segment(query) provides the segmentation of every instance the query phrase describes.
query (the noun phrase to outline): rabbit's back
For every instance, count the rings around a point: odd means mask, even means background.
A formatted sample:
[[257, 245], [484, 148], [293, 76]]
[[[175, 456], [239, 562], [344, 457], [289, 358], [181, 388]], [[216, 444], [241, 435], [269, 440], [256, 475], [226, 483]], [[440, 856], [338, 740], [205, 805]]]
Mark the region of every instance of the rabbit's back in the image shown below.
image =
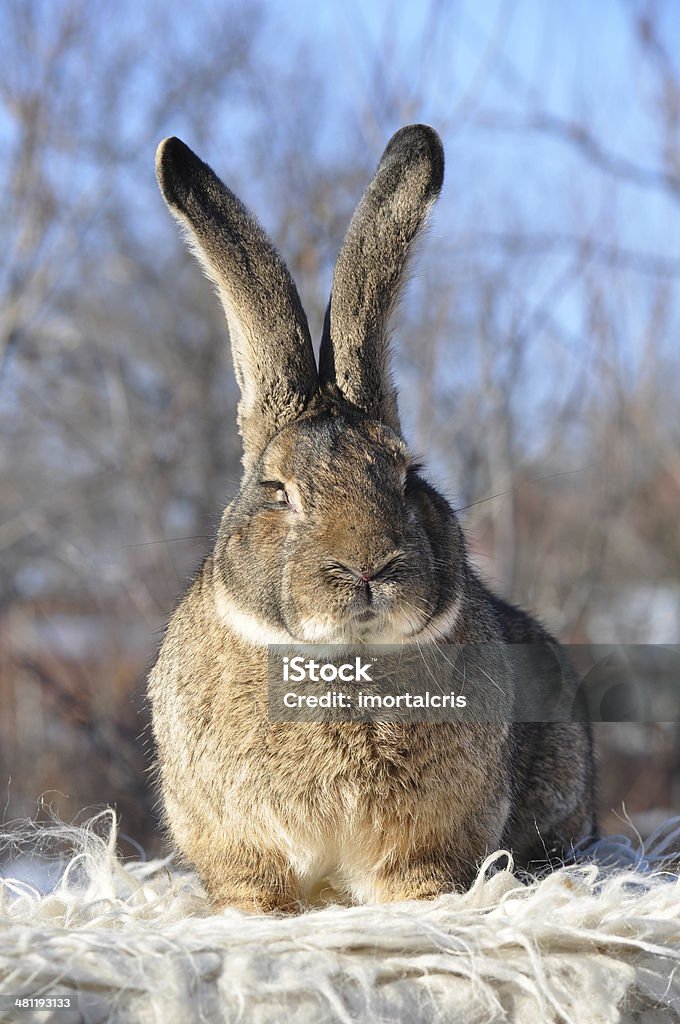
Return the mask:
[[[512, 849], [519, 864], [529, 866], [562, 859], [572, 854], [574, 839], [584, 843], [597, 836], [597, 827], [594, 751], [592, 729], [588, 721], [576, 671], [560, 644], [534, 617], [484, 588], [488, 603], [499, 624], [505, 643], [521, 649], [529, 644], [553, 662], [556, 685], [566, 687], [574, 697], [574, 721], [546, 722], [518, 722], [513, 725], [513, 812], [509, 818], [504, 841]], [[519, 654], [514, 660], [519, 664], [522, 658]], [[521, 677], [515, 685], [523, 686]]]

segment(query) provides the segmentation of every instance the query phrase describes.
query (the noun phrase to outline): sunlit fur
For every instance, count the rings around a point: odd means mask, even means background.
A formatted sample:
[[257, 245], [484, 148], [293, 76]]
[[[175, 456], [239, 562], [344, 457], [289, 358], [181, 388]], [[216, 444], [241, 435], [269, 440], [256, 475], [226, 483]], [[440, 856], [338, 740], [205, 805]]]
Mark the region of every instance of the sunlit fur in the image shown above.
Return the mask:
[[469, 668], [481, 693], [502, 689], [512, 696], [517, 682], [508, 653], [510, 643], [557, 644], [534, 619], [494, 597], [470, 567], [459, 522], [447, 501], [428, 484], [401, 435], [387, 349], [387, 320], [400, 286], [411, 247], [443, 182], [443, 150], [434, 130], [415, 124], [394, 135], [350, 226], [338, 260], [317, 374], [307, 324], [292, 279], [261, 228], [213, 172], [176, 138], [160, 145], [157, 160], [159, 183], [172, 212], [186, 228], [224, 304], [242, 396], [239, 411], [245, 470], [239, 493], [224, 513], [215, 546], [171, 620], [149, 683], [159, 780], [168, 830], [180, 852], [195, 865], [215, 905], [262, 911], [295, 911], [330, 885], [338, 898], [363, 902], [421, 898], [468, 885], [486, 853], [504, 845], [525, 865], [564, 855], [572, 842], [595, 833], [592, 744], [587, 724], [521, 725], [272, 722], [268, 717], [268, 645], [291, 642], [408, 644], [421, 653], [426, 644], [461, 643], [482, 652]]

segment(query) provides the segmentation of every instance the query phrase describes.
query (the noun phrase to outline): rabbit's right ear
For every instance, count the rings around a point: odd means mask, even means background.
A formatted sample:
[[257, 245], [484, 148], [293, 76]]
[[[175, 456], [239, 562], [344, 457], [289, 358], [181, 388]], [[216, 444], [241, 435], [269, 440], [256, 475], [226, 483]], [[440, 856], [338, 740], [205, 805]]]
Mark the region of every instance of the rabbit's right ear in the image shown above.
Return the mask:
[[261, 226], [243, 204], [191, 150], [177, 138], [164, 139], [156, 153], [156, 171], [161, 191], [170, 210], [187, 231], [191, 246], [209, 277], [216, 284], [228, 321], [235, 370], [241, 393], [238, 416], [244, 447], [244, 465], [248, 469], [280, 428], [301, 415], [318, 387], [318, 376], [306, 317], [291, 275]]

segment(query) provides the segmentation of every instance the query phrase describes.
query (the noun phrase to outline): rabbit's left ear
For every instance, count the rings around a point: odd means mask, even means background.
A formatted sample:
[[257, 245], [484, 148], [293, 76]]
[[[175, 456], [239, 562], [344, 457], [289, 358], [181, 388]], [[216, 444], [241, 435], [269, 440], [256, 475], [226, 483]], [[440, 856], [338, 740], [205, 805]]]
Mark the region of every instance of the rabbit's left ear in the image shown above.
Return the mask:
[[322, 383], [335, 383], [348, 400], [371, 415], [399, 431], [396, 391], [391, 380], [388, 357], [388, 321], [405, 275], [405, 268], [412, 245], [441, 189], [444, 172], [444, 152], [439, 136], [430, 126], [412, 125], [399, 130], [389, 142], [375, 174], [350, 223], [335, 267], [331, 298], [327, 311], [321, 346], [319, 373]]
[[250, 211], [185, 144], [175, 137], [162, 141], [156, 155], [156, 171], [162, 194], [171, 211], [187, 230], [195, 254], [217, 287], [227, 318], [235, 370], [241, 393], [238, 413], [247, 470], [279, 429], [302, 414], [318, 388], [318, 377], [307, 321], [292, 276], [266, 234]]

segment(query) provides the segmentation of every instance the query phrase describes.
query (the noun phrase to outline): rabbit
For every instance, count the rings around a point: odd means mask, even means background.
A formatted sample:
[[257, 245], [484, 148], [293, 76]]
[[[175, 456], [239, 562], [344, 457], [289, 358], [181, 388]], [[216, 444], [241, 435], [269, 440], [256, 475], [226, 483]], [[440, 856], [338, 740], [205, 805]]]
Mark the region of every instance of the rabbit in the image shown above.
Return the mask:
[[427, 480], [403, 438], [389, 360], [388, 325], [414, 243], [443, 184], [443, 145], [433, 128], [415, 123], [393, 135], [349, 225], [336, 263], [317, 366], [305, 314], [289, 271], [256, 219], [205, 163], [176, 137], [159, 145], [156, 164], [159, 189], [224, 304], [239, 392], [238, 423], [243, 445], [243, 475], [239, 492], [224, 512], [214, 545], [170, 622], [148, 684], [159, 786], [170, 840], [197, 872], [216, 911], [229, 907], [256, 913], [296, 912], [314, 902], [324, 884], [351, 904], [423, 899], [469, 887], [485, 854], [500, 848], [511, 851], [519, 868], [567, 856], [574, 842], [596, 836], [593, 748], [589, 723], [273, 722], [268, 715], [268, 644], [476, 644], [496, 651], [494, 671], [513, 676], [509, 645], [535, 643], [558, 650], [557, 642], [529, 615], [490, 593], [470, 564], [460, 523], [447, 500]]

